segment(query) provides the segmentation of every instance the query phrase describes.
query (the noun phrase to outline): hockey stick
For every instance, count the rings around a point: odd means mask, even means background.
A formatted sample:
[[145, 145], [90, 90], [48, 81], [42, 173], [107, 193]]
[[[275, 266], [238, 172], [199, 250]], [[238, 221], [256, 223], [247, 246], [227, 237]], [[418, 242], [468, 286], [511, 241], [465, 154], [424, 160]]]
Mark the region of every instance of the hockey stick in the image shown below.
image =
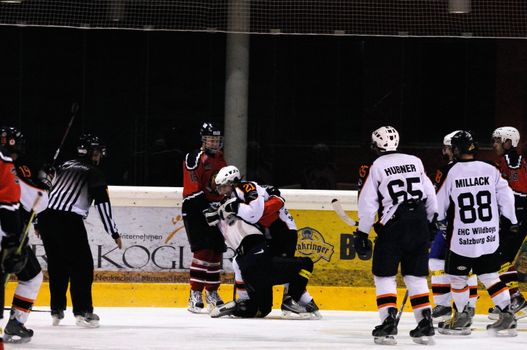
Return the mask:
[[[29, 228], [35, 217], [36, 213], [35, 209], [39, 202], [43, 194], [39, 191], [37, 191], [38, 195], [34, 202], [31, 210], [29, 219], [25, 226], [24, 231], [21, 237], [20, 243], [15, 252], [16, 255], [20, 255], [29, 231]], [[6, 287], [9, 280], [11, 274], [9, 273], [5, 273], [3, 277], [2, 284], [4, 288]], [[4, 261], [5, 257], [2, 257], [2, 261]]]
[[[31, 309], [31, 312], [44, 312], [49, 313], [52, 311], [50, 310], [45, 310], [35, 309]], [[12, 309], [12, 307], [4, 307], [4, 311], [8, 311]]]
[[341, 219], [343, 221], [347, 224], [351, 226], [358, 226], [357, 222], [347, 215], [341, 205], [338, 199], [333, 199], [331, 202], [332, 206], [334, 210]]
[[400, 320], [405, 306], [408, 299], [409, 293], [408, 295], [408, 290], [406, 290], [400, 309], [396, 317], [396, 326], [398, 326]]
[[67, 136], [68, 135], [74, 120], [80, 108], [78, 103], [74, 102], [72, 105], [71, 110], [71, 117], [69, 123], [61, 141], [61, 142], [54, 155], [53, 158], [51, 165], [53, 167], [56, 161], [64, 143]]

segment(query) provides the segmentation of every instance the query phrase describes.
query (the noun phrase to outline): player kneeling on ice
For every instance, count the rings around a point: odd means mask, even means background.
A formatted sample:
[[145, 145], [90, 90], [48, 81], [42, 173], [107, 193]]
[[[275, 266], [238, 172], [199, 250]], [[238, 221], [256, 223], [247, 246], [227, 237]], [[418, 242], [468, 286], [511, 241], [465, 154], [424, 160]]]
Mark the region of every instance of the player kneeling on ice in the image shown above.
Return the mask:
[[221, 169], [216, 176], [215, 180], [217, 191], [225, 196], [225, 200], [219, 208], [210, 208], [205, 215], [210, 225], [218, 225], [224, 237], [227, 245], [236, 251], [235, 262], [238, 266], [247, 291], [249, 295], [249, 299], [233, 301], [217, 307], [210, 312], [212, 318], [230, 315], [247, 318], [258, 317], [264, 317], [271, 312], [273, 303], [273, 286], [282, 284], [289, 283], [289, 297], [282, 305], [282, 311], [286, 317], [297, 318], [315, 318], [315, 310], [311, 310], [312, 301], [301, 297], [305, 294], [306, 286], [313, 270], [313, 261], [309, 258], [272, 256], [265, 238], [263, 228], [257, 224], [262, 215], [265, 207], [264, 200], [266, 190], [254, 182], [242, 181], [239, 170], [234, 166], [228, 166]]
[[399, 141], [399, 135], [396, 129], [390, 126], [383, 126], [372, 133], [372, 149], [379, 156], [372, 164], [359, 196], [358, 201], [359, 227], [354, 234], [354, 246], [359, 258], [365, 260], [371, 258], [372, 244], [367, 236], [378, 214], [379, 220], [376, 224], [377, 238], [373, 255], [372, 269], [376, 290], [377, 305], [382, 323], [372, 331], [375, 343], [382, 344], [395, 344], [399, 317], [397, 313], [397, 294], [396, 275], [400, 264], [402, 274], [418, 326], [409, 332], [414, 342], [425, 344], [433, 343], [433, 337], [435, 333], [431, 315], [431, 310], [427, 280], [428, 270], [428, 249], [430, 234], [429, 225], [437, 211], [437, 204], [435, 191], [430, 180], [426, 175], [422, 161], [414, 156], [397, 152]]
[[493, 335], [516, 336], [516, 321], [511, 305], [511, 300], [508, 288], [498, 275], [501, 259], [498, 247], [500, 240], [500, 215], [511, 224], [505, 232], [518, 232], [518, 227], [514, 204], [514, 195], [506, 180], [502, 178], [500, 172], [494, 165], [474, 159], [478, 149], [471, 134], [466, 131], [460, 131], [451, 138], [452, 149], [457, 160], [447, 171], [443, 184], [437, 193], [438, 205], [438, 219], [445, 226], [449, 249], [445, 258], [445, 272], [449, 275], [452, 297], [456, 306], [451, 319], [438, 324], [438, 331], [443, 334], [454, 334], [467, 335], [471, 333], [472, 318], [468, 310], [469, 289], [467, 285], [468, 274], [472, 271], [485, 286], [496, 307], [498, 318], [496, 322], [487, 326], [489, 333]]

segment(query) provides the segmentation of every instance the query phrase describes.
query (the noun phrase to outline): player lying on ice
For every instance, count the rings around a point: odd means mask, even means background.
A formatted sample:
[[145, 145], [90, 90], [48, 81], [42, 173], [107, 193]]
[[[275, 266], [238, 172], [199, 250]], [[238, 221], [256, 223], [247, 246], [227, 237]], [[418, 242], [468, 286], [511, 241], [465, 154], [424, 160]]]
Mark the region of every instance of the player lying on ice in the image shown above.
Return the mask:
[[282, 310], [285, 317], [290, 318], [316, 319], [321, 318], [316, 305], [312, 299], [306, 300], [306, 286], [313, 270], [313, 263], [310, 258], [300, 257], [280, 257], [272, 255], [264, 235], [264, 229], [257, 223], [264, 212], [266, 191], [255, 182], [241, 181], [240, 171], [235, 166], [227, 166], [220, 170], [215, 179], [218, 193], [225, 195], [225, 201], [218, 209], [212, 208], [206, 214], [209, 224], [217, 224], [225, 239], [227, 245], [236, 251], [235, 262], [238, 266], [250, 299], [233, 301], [215, 308], [209, 313], [213, 318], [231, 315], [244, 318], [265, 317], [271, 312], [273, 303], [273, 286], [282, 284], [289, 283], [289, 289], [288, 293], [291, 298], [286, 299], [282, 305]]

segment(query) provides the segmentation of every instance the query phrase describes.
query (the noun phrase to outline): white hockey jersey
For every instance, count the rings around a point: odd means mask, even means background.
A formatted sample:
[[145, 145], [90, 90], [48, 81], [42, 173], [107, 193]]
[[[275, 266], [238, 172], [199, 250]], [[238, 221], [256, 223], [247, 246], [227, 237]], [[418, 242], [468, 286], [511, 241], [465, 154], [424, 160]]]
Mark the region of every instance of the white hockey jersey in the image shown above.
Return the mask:
[[[231, 194], [231, 198], [235, 198], [240, 201], [236, 216], [232, 214], [228, 215], [223, 213], [219, 216], [225, 218], [220, 220], [218, 226], [225, 239], [227, 245], [232, 249], [236, 250], [246, 236], [253, 234], [263, 235], [263, 230], [254, 225], [259, 221], [262, 216], [264, 211], [265, 201], [269, 196], [266, 190], [260, 186], [255, 182], [250, 182], [246, 181], [239, 184]], [[222, 206], [220, 206], [219, 211], [222, 212]]]
[[506, 180], [502, 178], [498, 169], [494, 166], [483, 161], [475, 160], [461, 160], [454, 164], [448, 171], [444, 180], [437, 194], [438, 200], [438, 220], [448, 219], [448, 230], [447, 234], [450, 239], [450, 250], [456, 254], [472, 258], [495, 252], [499, 244], [499, 220], [500, 214], [509, 219], [513, 225], [517, 223], [514, 206], [514, 195]]
[[386, 153], [377, 158], [370, 167], [369, 173], [360, 192], [358, 202], [359, 230], [368, 234], [375, 221], [378, 214], [381, 225], [386, 224], [392, 217], [400, 204], [409, 200], [421, 200], [425, 203], [428, 221], [431, 221], [437, 211], [437, 201], [434, 186], [426, 174], [421, 160], [415, 156], [401, 153]]

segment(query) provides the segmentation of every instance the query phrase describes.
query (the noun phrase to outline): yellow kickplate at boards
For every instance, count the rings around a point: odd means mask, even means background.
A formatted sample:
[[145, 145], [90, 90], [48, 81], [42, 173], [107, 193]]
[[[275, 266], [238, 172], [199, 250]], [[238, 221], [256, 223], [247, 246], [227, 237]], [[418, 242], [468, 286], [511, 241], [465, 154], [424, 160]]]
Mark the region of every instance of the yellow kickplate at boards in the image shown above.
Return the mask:
[[[93, 283], [93, 299], [95, 307], [186, 307], [188, 303], [189, 291], [189, 285], [181, 283]], [[338, 310], [377, 311], [374, 287], [368, 287], [308, 286], [308, 291], [322, 310]], [[493, 303], [485, 290], [478, 290], [479, 298], [476, 309], [477, 313], [486, 314]], [[48, 283], [44, 282], [35, 303], [36, 307], [44, 307], [49, 305], [49, 288]], [[231, 284], [222, 284], [218, 292], [224, 301], [232, 300], [233, 288]], [[274, 308], [280, 308], [283, 291], [283, 287], [277, 285], [274, 289]], [[10, 305], [16, 286], [16, 282], [9, 282], [6, 291], [5, 305]], [[398, 289], [398, 305], [402, 302], [405, 290]], [[404, 311], [412, 311], [409, 300]], [[68, 292], [68, 305], [72, 304]]]

